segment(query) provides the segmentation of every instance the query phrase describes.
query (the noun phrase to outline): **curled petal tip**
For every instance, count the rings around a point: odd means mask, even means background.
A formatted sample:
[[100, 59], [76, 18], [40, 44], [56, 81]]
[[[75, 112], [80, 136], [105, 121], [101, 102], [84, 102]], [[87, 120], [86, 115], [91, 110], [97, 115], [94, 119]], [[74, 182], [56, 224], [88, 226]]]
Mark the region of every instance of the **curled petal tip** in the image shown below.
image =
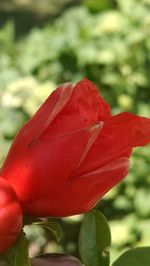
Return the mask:
[[90, 133], [90, 136], [86, 146], [84, 150], [78, 165], [76, 169], [73, 174], [69, 180], [75, 179], [74, 178], [76, 174], [77, 169], [78, 169], [84, 160], [87, 154], [97, 138], [103, 126], [103, 122], [100, 121], [90, 127], [88, 129]]
[[114, 167], [115, 168], [119, 168], [124, 167], [129, 168], [130, 164], [130, 160], [126, 157], [122, 157], [120, 158], [114, 162], [112, 164], [112, 169]]
[[90, 127], [91, 132], [100, 131], [102, 128], [104, 123], [102, 121], [98, 121], [98, 122]]
[[42, 130], [43, 131], [38, 134], [40, 135], [41, 133], [43, 134], [48, 127], [55, 118], [68, 102], [71, 96], [73, 91], [73, 87], [71, 83], [66, 83], [60, 86], [61, 90], [61, 91], [54, 107], [47, 120], [46, 122], [45, 120], [45, 124]]

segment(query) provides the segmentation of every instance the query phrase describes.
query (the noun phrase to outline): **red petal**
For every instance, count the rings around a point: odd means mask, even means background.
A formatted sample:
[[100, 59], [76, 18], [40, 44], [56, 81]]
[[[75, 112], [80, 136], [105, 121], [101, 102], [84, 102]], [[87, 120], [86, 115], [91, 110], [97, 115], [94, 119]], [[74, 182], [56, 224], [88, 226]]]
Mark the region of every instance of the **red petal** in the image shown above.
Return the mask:
[[92, 125], [98, 121], [108, 118], [110, 115], [110, 109], [108, 105], [102, 98], [99, 94], [97, 89], [91, 82], [87, 80], [80, 81], [73, 89], [72, 84], [65, 84], [61, 86], [51, 94], [49, 98], [45, 102], [33, 117], [33, 118], [29, 120], [21, 130], [17, 136], [17, 142], [20, 138], [20, 142], [33, 145], [39, 138], [47, 138], [58, 135], [63, 134], [81, 129]]
[[72, 179], [76, 172], [76, 171], [80, 166], [87, 154], [93, 144], [98, 136], [103, 126], [103, 122], [100, 121], [100, 122], [95, 125], [94, 124], [91, 128], [91, 132], [93, 132], [93, 133], [89, 139], [86, 146], [84, 151], [78, 164], [78, 165], [73, 174], [70, 178], [71, 179]]
[[[82, 157], [89, 144], [89, 138], [91, 142], [92, 135], [95, 139], [95, 132], [99, 131], [100, 125], [96, 126], [66, 134], [59, 136], [53, 137], [47, 140], [42, 140], [38, 142], [34, 145], [25, 147], [25, 148], [21, 145], [17, 151], [13, 145], [2, 169], [2, 176], [5, 177], [15, 190], [18, 197], [25, 211], [27, 212], [32, 209], [31, 215], [35, 214], [38, 216], [42, 215], [45, 210], [47, 210], [47, 215], [50, 215], [49, 210], [51, 201], [55, 202], [55, 199], [59, 198], [59, 193], [62, 193], [63, 188], [66, 184], [67, 180], [69, 179], [81, 160]], [[41, 203], [44, 199], [47, 203], [45, 206], [41, 206]]]
[[2, 253], [8, 249], [15, 241], [19, 234], [22, 226], [22, 211], [17, 199], [17, 197], [13, 189], [10, 185], [4, 178], [0, 177], [0, 253]]
[[49, 128], [49, 133], [47, 130], [47, 136], [50, 132], [51, 135], [59, 135], [61, 130], [62, 133], [64, 133], [76, 130], [92, 125], [98, 121], [103, 121], [103, 119], [105, 119], [110, 116], [110, 109], [107, 103], [101, 98], [97, 89], [90, 81], [86, 80], [83, 80], [78, 83], [74, 87], [72, 95], [69, 101], [51, 124]]
[[88, 211], [93, 208], [96, 203], [101, 199], [103, 195], [119, 182], [127, 175], [129, 166], [130, 163], [128, 158], [123, 157], [116, 160], [115, 160], [109, 164], [106, 165], [102, 168], [97, 169], [94, 171], [79, 177], [73, 180], [71, 185], [72, 189], [71, 193], [73, 202], [76, 207], [75, 213], [82, 213], [86, 211]]
[[92, 82], [87, 79], [84, 79], [78, 83], [77, 86], [81, 86], [89, 89], [89, 91], [93, 91], [93, 95], [95, 92], [95, 98], [98, 103], [98, 108], [99, 118], [97, 119], [102, 120], [108, 119], [111, 115], [111, 110], [109, 104], [104, 100], [100, 94], [100, 93], [98, 89]]
[[[100, 200], [103, 195], [121, 180], [122, 180], [127, 173], [128, 172], [129, 162], [128, 158], [119, 158], [103, 168], [104, 169], [98, 169], [94, 172], [89, 173], [86, 175], [75, 178], [66, 183], [59, 192], [59, 193], [54, 195], [55, 198], [49, 202], [49, 215], [54, 216], [58, 216], [59, 217], [78, 214], [88, 211]], [[46, 206], [47, 202], [44, 197], [38, 202], [33, 203], [28, 207], [36, 209], [38, 208], [38, 204], [41, 204], [41, 206]], [[41, 207], [42, 212], [43, 210], [42, 216], [46, 216], [48, 210]]]
[[142, 117], [137, 116], [129, 113], [122, 113], [112, 117], [106, 121], [105, 121], [101, 132], [86, 157], [79, 170], [78, 175], [89, 172], [102, 166], [118, 157], [122, 156], [129, 157], [131, 153], [133, 147], [142, 146], [150, 142], [150, 119]]

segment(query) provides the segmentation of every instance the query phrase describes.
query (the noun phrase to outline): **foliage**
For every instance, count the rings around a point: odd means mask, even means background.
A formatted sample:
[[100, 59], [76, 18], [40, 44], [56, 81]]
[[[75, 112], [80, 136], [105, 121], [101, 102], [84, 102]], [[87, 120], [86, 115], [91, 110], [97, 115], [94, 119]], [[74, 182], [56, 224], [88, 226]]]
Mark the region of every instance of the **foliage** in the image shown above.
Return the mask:
[[[86, 76], [99, 86], [102, 94], [112, 107], [114, 113], [121, 111], [131, 111], [146, 116], [150, 115], [149, 103], [150, 95], [150, 88], [149, 90], [150, 78], [149, 74], [150, 68], [150, 4], [149, 0], [130, 0], [104, 1], [107, 3], [99, 5], [99, 1], [93, 1], [86, 0], [78, 7], [71, 8], [62, 13], [60, 17], [40, 28], [34, 28], [20, 39], [16, 39], [15, 32], [15, 26], [11, 20], [6, 23], [0, 30], [0, 96], [1, 100], [0, 105], [0, 146], [1, 148], [0, 159], [2, 161], [7, 152], [13, 137], [21, 126], [35, 111], [57, 84], [70, 80], [74, 82]], [[135, 150], [132, 162], [132, 167], [129, 174], [125, 180], [120, 186], [108, 193], [97, 208], [100, 208], [110, 221], [112, 236], [112, 245], [113, 259], [122, 250], [131, 247], [146, 245], [150, 245], [149, 225], [150, 209], [148, 204], [149, 200], [150, 176], [149, 166], [150, 164], [149, 147]], [[57, 251], [64, 250], [77, 255], [76, 237], [82, 216], [75, 218], [68, 218], [62, 219], [61, 223], [66, 233], [63, 239], [62, 245], [57, 245]], [[56, 248], [52, 238], [50, 246], [47, 237], [47, 241], [41, 243], [42, 249], [51, 250], [53, 245]], [[33, 237], [31, 234], [31, 238], [34, 243]]]
[[94, 211], [92, 212], [87, 214], [84, 219], [81, 228], [79, 238], [79, 249], [82, 260], [86, 266], [98, 266], [102, 265], [105, 266], [109, 266], [110, 257], [109, 256], [109, 250], [108, 250], [111, 244], [111, 238], [110, 229], [108, 224], [104, 216], [98, 211]]
[[119, 259], [117, 259], [113, 265], [114, 266], [131, 266], [129, 265], [136, 266], [147, 266], [149, 263], [149, 257], [150, 247], [141, 247], [143, 248], [139, 248], [133, 249], [131, 250], [126, 252], [119, 257]]

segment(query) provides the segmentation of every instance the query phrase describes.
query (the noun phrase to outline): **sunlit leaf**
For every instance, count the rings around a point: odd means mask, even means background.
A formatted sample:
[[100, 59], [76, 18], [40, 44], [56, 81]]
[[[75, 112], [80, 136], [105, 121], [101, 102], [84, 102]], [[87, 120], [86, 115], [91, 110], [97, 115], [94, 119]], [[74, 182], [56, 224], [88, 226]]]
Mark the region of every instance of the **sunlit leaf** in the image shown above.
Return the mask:
[[127, 251], [120, 256], [113, 264], [112, 266], [149, 266], [150, 264], [150, 247], [142, 247], [138, 248], [132, 249], [128, 251]]

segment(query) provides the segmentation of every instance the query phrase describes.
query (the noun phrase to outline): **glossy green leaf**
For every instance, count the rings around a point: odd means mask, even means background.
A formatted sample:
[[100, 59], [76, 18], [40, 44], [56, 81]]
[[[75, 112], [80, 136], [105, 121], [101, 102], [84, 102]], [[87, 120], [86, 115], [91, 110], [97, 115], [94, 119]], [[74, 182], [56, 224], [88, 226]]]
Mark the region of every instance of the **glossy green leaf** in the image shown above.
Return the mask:
[[54, 222], [45, 221], [42, 221], [38, 222], [34, 222], [33, 224], [41, 226], [45, 229], [51, 232], [58, 242], [60, 241], [62, 235], [62, 231], [60, 225], [58, 223]]
[[111, 244], [111, 236], [109, 226], [107, 222], [105, 217], [98, 211], [93, 210], [95, 211], [89, 212], [91, 213], [86, 214], [82, 224], [81, 227], [79, 238], [79, 250], [83, 263], [87, 266], [108, 266], [110, 258], [109, 257], [109, 248]]
[[113, 264], [112, 266], [149, 266], [150, 264], [150, 247], [142, 247], [138, 248], [132, 249], [128, 251], [127, 251], [120, 256]]
[[24, 233], [22, 231], [17, 241], [16, 242], [8, 251], [4, 253], [0, 259], [0, 266], [31, 266], [30, 261], [29, 263], [28, 252], [28, 241]]

